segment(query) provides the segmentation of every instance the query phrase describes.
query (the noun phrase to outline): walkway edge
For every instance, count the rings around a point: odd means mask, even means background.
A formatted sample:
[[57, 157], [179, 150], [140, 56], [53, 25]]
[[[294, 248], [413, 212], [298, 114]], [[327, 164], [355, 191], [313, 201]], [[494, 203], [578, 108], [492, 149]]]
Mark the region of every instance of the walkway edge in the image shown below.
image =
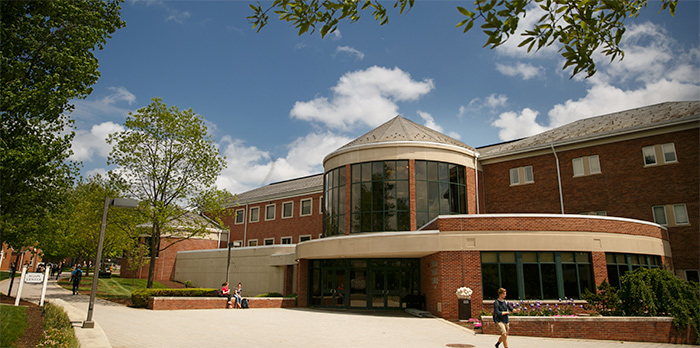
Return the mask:
[[[84, 311], [79, 309], [62, 299], [49, 299], [49, 301], [58, 306], [61, 306], [67, 314], [71, 322], [74, 323], [74, 332], [82, 348], [112, 348], [112, 347], [107, 337], [99, 323], [95, 322], [95, 327], [90, 329], [84, 328], [81, 326], [87, 315]], [[76, 327], [75, 323], [80, 323]]]

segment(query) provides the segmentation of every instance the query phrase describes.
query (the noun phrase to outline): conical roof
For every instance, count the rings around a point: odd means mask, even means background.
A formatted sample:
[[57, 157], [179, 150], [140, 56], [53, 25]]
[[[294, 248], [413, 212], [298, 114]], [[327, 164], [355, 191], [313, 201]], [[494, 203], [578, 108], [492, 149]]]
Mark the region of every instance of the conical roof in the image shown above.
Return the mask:
[[392, 119], [345, 145], [338, 150], [361, 145], [365, 145], [386, 142], [408, 141], [423, 142], [427, 142], [450, 145], [473, 150], [475, 149], [455, 139], [434, 130], [411, 121], [401, 116], [397, 116]]

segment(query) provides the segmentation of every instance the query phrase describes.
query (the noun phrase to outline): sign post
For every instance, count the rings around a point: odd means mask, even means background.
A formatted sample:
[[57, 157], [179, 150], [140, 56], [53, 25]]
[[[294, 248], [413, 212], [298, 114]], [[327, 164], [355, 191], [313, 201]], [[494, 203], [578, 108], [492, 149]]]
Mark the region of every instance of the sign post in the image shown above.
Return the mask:
[[43, 307], [44, 305], [45, 298], [47, 287], [49, 277], [50, 267], [46, 267], [45, 273], [43, 279], [43, 283], [40, 301], [40, 307]]
[[16, 294], [15, 306], [18, 306], [20, 301], [22, 289], [23, 287], [25, 275], [27, 272], [27, 265], [23, 266], [19, 284], [17, 295]]

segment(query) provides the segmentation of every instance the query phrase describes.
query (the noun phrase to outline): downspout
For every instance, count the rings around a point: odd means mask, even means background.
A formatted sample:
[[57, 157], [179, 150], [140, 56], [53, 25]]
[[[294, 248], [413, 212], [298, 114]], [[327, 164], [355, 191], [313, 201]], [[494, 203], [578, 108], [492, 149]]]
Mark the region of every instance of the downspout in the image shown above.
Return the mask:
[[[248, 205], [247, 202], [245, 206], [244, 227], [244, 233], [243, 246], [247, 246], [247, 229], [249, 217], [248, 218], [249, 213], [248, 209]], [[230, 235], [229, 238], [230, 240]]]
[[476, 193], [476, 214], [480, 214], [479, 195], [479, 191], [478, 170], [478, 153], [475, 152], [474, 160], [475, 168], [475, 173]]
[[551, 144], [551, 148], [555, 157], [557, 170], [557, 174], [559, 193], [560, 202], [561, 210], [561, 214], [565, 214], [563, 198], [562, 187], [560, 170], [559, 159], [553, 144]]

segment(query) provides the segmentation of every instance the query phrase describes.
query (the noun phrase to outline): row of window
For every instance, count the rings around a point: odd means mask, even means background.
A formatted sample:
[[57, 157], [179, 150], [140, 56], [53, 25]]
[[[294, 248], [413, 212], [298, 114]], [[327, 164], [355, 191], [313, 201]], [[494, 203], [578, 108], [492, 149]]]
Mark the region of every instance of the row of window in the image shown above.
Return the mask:
[[[313, 198], [309, 198], [300, 200], [299, 216], [308, 216], [313, 214]], [[294, 201], [282, 202], [282, 219], [290, 218], [294, 217]], [[271, 204], [265, 205], [264, 220], [269, 221], [276, 219], [276, 204]], [[250, 207], [249, 222], [253, 223], [260, 221], [260, 207]], [[245, 209], [236, 209], [235, 224], [243, 224], [245, 221]], [[321, 207], [319, 207], [319, 212], [321, 212]]]
[[[680, 226], [689, 224], [689, 221], [686, 204], [668, 204], [670, 205], [653, 206], [652, 210], [654, 222], [660, 225], [671, 227]], [[607, 211], [590, 211], [588, 212], [581, 212], [582, 215], [590, 215], [607, 216]]]
[[[674, 143], [667, 143], [644, 147], [642, 149], [644, 167], [673, 163], [677, 163], [677, 158]], [[572, 159], [573, 176], [578, 177], [597, 174], [601, 173], [600, 159], [598, 155], [592, 155]], [[525, 166], [510, 169], [510, 186], [534, 183], [534, 176], [532, 166]]]
[[[259, 244], [258, 239], [248, 239], [248, 246], [269, 245], [275, 245], [275, 237], [271, 238], [264, 238], [262, 244]], [[293, 237], [289, 236], [287, 237], [280, 237], [280, 244], [293, 244]], [[311, 235], [303, 235], [299, 237], [299, 243], [310, 240], [312, 239]], [[242, 245], [242, 241], [234, 241], [234, 243], [237, 242]]]
[[[523, 300], [546, 300], [557, 299], [566, 297], [570, 298], [581, 299], [586, 289], [595, 292], [595, 286], [593, 268], [590, 252], [540, 252], [532, 251], [514, 252], [481, 252], [481, 268], [484, 299], [496, 299], [498, 288], [506, 288], [511, 297]], [[606, 261], [609, 284], [620, 288], [620, 280], [623, 275], [638, 268], [662, 268], [661, 258], [656, 255], [647, 255], [616, 253], [606, 253]]]

